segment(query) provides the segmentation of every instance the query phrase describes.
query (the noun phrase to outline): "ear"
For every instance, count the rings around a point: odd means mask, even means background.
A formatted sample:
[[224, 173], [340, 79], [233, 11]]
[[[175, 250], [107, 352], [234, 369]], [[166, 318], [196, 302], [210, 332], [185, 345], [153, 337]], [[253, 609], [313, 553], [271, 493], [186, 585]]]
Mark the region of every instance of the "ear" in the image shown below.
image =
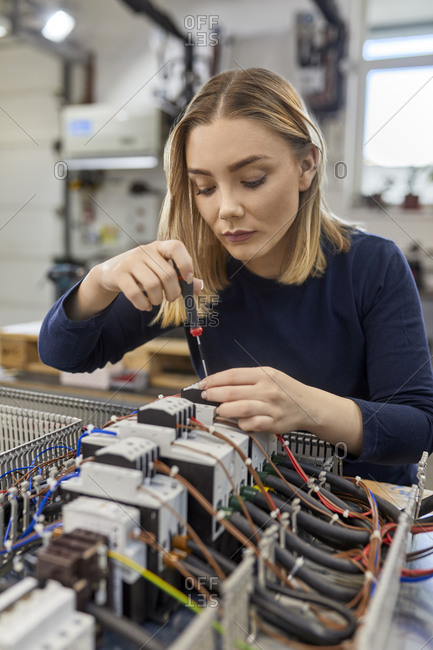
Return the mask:
[[300, 165], [299, 191], [303, 191], [308, 190], [317, 171], [318, 156], [318, 152], [315, 147], [311, 147], [306, 154], [304, 154], [301, 160]]

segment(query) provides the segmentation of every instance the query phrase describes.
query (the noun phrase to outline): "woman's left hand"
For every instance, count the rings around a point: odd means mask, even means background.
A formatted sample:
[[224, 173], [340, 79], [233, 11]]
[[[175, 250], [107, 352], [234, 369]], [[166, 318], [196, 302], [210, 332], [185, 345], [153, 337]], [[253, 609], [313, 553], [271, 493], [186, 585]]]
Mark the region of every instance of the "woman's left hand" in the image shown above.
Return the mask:
[[275, 433], [284, 433], [295, 429], [312, 430], [317, 423], [308, 406], [310, 392], [314, 390], [280, 371], [270, 367], [255, 367], [251, 368], [236, 368], [220, 372], [203, 379], [200, 385], [204, 390], [202, 396], [206, 399], [216, 402], [222, 402], [218, 409], [218, 414], [223, 417], [230, 418], [237, 418], [239, 427], [246, 431], [265, 431]]
[[217, 411], [218, 415], [228, 418], [236, 418], [241, 429], [247, 431], [262, 431], [275, 434], [281, 434], [296, 430], [308, 431], [333, 444], [345, 445], [348, 452], [356, 456], [361, 453], [363, 445], [363, 423], [361, 410], [356, 402], [349, 398], [339, 396], [311, 386], [306, 385], [280, 371], [270, 367], [255, 367], [251, 368], [236, 368], [220, 372], [203, 379], [200, 383], [203, 398], [215, 402], [220, 402]]

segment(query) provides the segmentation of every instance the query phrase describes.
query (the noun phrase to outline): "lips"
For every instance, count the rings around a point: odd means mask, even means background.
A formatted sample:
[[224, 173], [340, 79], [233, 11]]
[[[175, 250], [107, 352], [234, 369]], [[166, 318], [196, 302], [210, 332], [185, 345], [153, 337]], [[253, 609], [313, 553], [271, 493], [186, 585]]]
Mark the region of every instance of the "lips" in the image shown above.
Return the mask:
[[228, 241], [233, 242], [241, 242], [246, 240], [250, 238], [256, 231], [235, 230], [237, 231], [227, 231], [222, 234]]

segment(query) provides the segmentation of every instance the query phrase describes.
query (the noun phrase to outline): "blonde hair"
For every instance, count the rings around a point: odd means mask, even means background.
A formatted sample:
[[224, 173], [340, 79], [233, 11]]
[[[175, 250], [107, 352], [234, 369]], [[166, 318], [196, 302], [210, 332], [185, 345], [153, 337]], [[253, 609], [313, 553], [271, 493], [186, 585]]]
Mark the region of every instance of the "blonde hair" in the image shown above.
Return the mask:
[[[336, 252], [348, 251], [350, 247], [350, 228], [331, 213], [324, 202], [321, 189], [326, 162], [325, 145], [319, 128], [308, 114], [299, 96], [292, 86], [281, 76], [262, 68], [250, 68], [223, 72], [211, 78], [194, 97], [172, 127], [164, 152], [164, 165], [168, 189], [161, 210], [158, 240], [177, 239], [183, 242], [192, 257], [195, 275], [204, 281], [203, 295], [209, 299], [229, 284], [226, 272], [227, 252], [200, 215], [194, 201], [191, 182], [187, 173], [185, 151], [188, 136], [196, 126], [209, 124], [220, 118], [246, 118], [255, 120], [284, 138], [297, 158], [313, 147], [318, 150], [317, 171], [309, 188], [300, 194], [300, 205], [296, 216], [286, 236], [287, 246], [287, 263], [278, 280], [284, 284], [301, 284], [308, 278], [323, 274], [326, 268], [326, 261], [322, 246], [325, 241], [331, 244]], [[172, 302], [164, 301], [157, 317], [164, 327], [180, 324], [186, 320], [183, 300]]]

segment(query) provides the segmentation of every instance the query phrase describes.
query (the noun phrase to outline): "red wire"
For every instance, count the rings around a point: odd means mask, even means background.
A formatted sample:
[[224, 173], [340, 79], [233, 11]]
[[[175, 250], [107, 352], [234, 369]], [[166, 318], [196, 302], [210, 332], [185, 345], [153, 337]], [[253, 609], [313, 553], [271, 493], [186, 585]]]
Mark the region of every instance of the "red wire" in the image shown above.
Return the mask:
[[401, 575], [405, 577], [409, 577], [426, 576], [433, 575], [433, 569], [427, 570], [406, 569], [402, 569]]
[[[291, 461], [296, 471], [307, 484], [309, 479], [298, 463], [295, 457], [291, 451], [287, 446], [281, 434], [277, 434], [277, 437]], [[317, 495], [322, 504], [326, 506], [329, 510], [338, 514], [344, 514], [344, 511], [333, 504], [325, 497], [318, 491]], [[368, 516], [372, 514], [371, 509], [365, 512], [359, 514], [363, 516]], [[349, 512], [349, 517], [357, 517], [354, 513]]]

